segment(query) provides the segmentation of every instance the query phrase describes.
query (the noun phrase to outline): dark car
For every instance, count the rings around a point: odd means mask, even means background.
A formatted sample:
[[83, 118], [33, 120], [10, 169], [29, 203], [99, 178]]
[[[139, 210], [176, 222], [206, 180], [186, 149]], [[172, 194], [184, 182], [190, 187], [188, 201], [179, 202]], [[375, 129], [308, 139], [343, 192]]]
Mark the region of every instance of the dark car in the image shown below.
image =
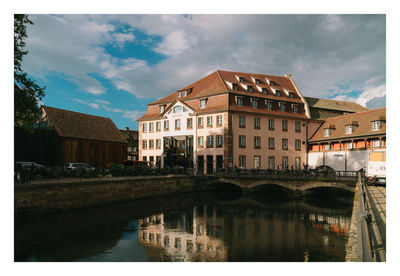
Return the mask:
[[17, 168], [19, 167], [24, 170], [29, 170], [32, 168], [32, 164], [35, 170], [36, 169], [47, 168], [43, 165], [39, 164], [35, 162], [15, 162], [15, 168]]

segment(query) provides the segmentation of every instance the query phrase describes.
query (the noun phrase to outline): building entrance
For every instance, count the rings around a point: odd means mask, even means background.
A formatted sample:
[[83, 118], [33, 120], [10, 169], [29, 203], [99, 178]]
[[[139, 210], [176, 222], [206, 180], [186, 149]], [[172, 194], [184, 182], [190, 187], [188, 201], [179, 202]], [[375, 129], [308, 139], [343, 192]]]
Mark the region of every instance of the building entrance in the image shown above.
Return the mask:
[[207, 174], [213, 174], [214, 170], [213, 172], [213, 156], [211, 155], [207, 155]]
[[164, 137], [164, 144], [163, 142], [164, 147], [163, 151], [164, 157], [164, 167], [175, 168], [173, 167], [184, 168], [193, 168], [193, 136], [175, 136], [173, 137]]

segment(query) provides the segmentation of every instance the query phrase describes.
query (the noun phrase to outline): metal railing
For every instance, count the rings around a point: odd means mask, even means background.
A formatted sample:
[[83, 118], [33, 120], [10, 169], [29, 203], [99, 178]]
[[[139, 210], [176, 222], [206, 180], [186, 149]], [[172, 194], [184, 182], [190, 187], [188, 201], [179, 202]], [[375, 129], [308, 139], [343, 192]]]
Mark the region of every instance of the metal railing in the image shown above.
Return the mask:
[[300, 177], [322, 177], [331, 178], [350, 177], [355, 179], [357, 176], [357, 171], [344, 171], [322, 170], [313, 169], [305, 170], [292, 170], [288, 169], [284, 170], [271, 170], [249, 169], [240, 169], [236, 169], [220, 170], [215, 174], [218, 176], [264, 176], [285, 177], [289, 176]]
[[364, 182], [364, 178], [362, 173], [358, 173], [358, 208], [359, 210], [357, 214], [357, 233], [358, 237], [357, 256], [359, 261], [366, 262], [370, 262], [375, 261], [374, 253], [373, 253], [371, 244], [371, 213], [367, 212], [366, 197], [366, 187]]

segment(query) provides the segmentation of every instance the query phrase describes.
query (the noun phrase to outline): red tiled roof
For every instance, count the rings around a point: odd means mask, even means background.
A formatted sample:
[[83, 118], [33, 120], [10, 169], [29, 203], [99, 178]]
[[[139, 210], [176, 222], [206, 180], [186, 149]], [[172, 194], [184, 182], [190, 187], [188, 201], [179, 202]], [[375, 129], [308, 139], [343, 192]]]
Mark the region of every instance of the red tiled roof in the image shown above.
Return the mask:
[[[327, 118], [324, 123], [311, 138], [309, 141], [314, 142], [326, 140], [339, 139], [343, 139], [357, 137], [369, 136], [373, 135], [386, 134], [386, 108], [381, 108], [377, 109], [360, 112], [335, 117]], [[383, 124], [379, 131], [372, 131], [372, 122], [377, 120], [382, 120]], [[347, 125], [355, 123], [357, 121], [358, 125], [352, 132], [352, 134], [345, 134], [346, 126]], [[335, 124], [335, 128], [329, 137], [324, 137], [324, 129]]]
[[70, 111], [46, 106], [42, 106], [50, 125], [53, 126], [60, 137], [66, 137], [101, 141], [123, 143], [127, 143], [127, 141], [110, 118], [101, 117], [87, 114]]

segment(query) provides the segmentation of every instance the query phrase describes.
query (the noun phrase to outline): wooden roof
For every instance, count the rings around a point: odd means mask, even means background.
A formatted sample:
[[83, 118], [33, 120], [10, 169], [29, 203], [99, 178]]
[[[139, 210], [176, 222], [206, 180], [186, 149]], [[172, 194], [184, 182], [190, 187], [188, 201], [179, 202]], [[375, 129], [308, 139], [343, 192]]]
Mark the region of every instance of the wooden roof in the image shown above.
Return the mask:
[[110, 118], [101, 117], [82, 113], [65, 110], [46, 106], [42, 106], [45, 116], [45, 118], [48, 122], [50, 126], [54, 127], [54, 128], [60, 137], [76, 138], [80, 139], [93, 140], [108, 142], [127, 143], [126, 140]]
[[[382, 135], [386, 134], [386, 107], [377, 109], [354, 113], [335, 117], [327, 118], [323, 125], [319, 128], [309, 141], [312, 142], [318, 142], [326, 140], [339, 139], [353, 138], [358, 137], [362, 137], [376, 135]], [[381, 120], [382, 124], [380, 129], [377, 131], [372, 131], [372, 122]], [[329, 137], [324, 137], [324, 129], [334, 125], [335, 128]], [[345, 134], [346, 125], [353, 125], [357, 122], [358, 126], [355, 127], [351, 134]]]

